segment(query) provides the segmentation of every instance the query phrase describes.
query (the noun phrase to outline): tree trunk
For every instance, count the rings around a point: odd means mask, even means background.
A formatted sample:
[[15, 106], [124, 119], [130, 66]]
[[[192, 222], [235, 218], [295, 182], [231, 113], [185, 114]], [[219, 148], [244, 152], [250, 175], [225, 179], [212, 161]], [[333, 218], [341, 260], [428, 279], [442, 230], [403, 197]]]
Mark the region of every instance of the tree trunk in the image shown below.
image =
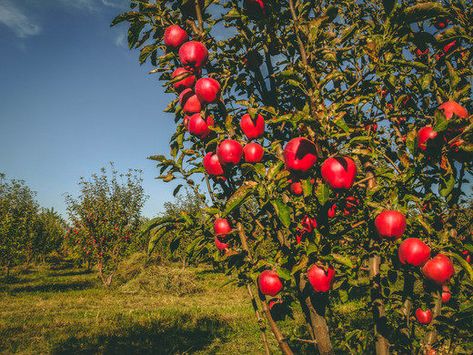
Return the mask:
[[255, 297], [254, 296], [252, 289], [250, 284], [247, 284], [247, 291], [250, 297], [251, 301], [260, 330], [264, 349], [265, 351], [265, 355], [269, 355], [270, 351], [267, 338], [266, 335], [266, 326], [263, 319], [261, 317], [259, 308]]
[[109, 287], [111, 284], [114, 273], [112, 272], [110, 275], [106, 276], [103, 271], [103, 264], [102, 260], [99, 260], [97, 267], [98, 267], [99, 275], [100, 278], [104, 286]]
[[373, 310], [374, 329], [376, 340], [376, 344], [375, 346], [377, 355], [389, 355], [389, 343], [387, 339], [387, 335], [388, 331], [384, 303], [381, 296], [379, 278], [379, 270], [381, 259], [379, 255], [373, 255], [369, 261], [369, 267], [371, 283], [371, 299]]
[[312, 333], [315, 337], [317, 349], [321, 355], [327, 355], [334, 354], [333, 348], [330, 337], [329, 330], [325, 317], [324, 317], [327, 300], [326, 295], [318, 294], [311, 297], [310, 293], [307, 287], [307, 283], [302, 274], [299, 274], [299, 290], [303, 303], [301, 307], [308, 310], [309, 314], [310, 325], [312, 329]]

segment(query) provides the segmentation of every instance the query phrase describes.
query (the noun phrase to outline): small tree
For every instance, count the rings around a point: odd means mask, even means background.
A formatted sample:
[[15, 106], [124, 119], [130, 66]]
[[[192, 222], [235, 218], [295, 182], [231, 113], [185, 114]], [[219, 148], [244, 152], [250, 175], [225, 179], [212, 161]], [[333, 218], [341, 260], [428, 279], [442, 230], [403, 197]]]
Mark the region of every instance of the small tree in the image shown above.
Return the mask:
[[50, 209], [42, 209], [37, 215], [33, 239], [32, 240], [32, 247], [34, 258], [44, 260], [47, 255], [54, 251], [60, 251], [66, 231], [66, 224], [63, 218], [52, 208]]
[[25, 261], [30, 261], [33, 255], [32, 243], [34, 236], [36, 217], [38, 209], [38, 205], [35, 199], [35, 194], [23, 181], [17, 180], [7, 180], [4, 174], [0, 174], [0, 264], [5, 267], [8, 274], [11, 267]]
[[142, 186], [141, 172], [137, 170], [130, 170], [124, 174], [119, 174], [111, 163], [111, 171], [109, 175], [106, 169], [102, 168], [100, 174], [93, 174], [90, 180], [82, 178], [79, 183], [80, 189], [80, 194], [77, 198], [67, 195], [66, 200], [68, 213], [72, 224], [67, 236], [72, 244], [79, 246], [85, 258], [91, 257], [96, 263], [100, 278], [105, 286], [110, 286], [118, 264], [126, 253], [127, 249], [130, 244], [130, 239], [134, 237], [140, 225], [140, 213], [146, 199]]

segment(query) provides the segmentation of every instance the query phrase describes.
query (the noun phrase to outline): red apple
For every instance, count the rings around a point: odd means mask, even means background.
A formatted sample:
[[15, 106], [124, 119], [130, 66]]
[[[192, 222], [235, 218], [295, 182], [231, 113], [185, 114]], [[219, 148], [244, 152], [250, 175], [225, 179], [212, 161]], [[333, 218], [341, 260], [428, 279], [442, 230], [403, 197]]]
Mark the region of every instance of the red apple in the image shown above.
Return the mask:
[[335, 274], [335, 269], [331, 266], [326, 270], [318, 265], [314, 264], [309, 269], [307, 273], [308, 280], [313, 288], [316, 292], [326, 292], [330, 290]]
[[430, 309], [428, 309], [425, 311], [420, 308], [418, 308], [415, 312], [415, 314], [417, 321], [421, 324], [427, 325], [428, 323], [429, 325], [432, 320], [432, 313]]
[[426, 278], [436, 283], [437, 284], [442, 285], [448, 281], [455, 273], [454, 267], [452, 261], [446, 256], [442, 254], [438, 254], [433, 258], [427, 261], [422, 268], [422, 272]]
[[167, 27], [164, 33], [164, 42], [166, 46], [173, 48], [177, 48], [182, 45], [182, 44], [188, 40], [188, 35], [186, 31], [179, 26], [177, 25], [172, 25], [168, 27]]
[[415, 266], [420, 266], [424, 264], [430, 257], [430, 253], [431, 249], [424, 243], [420, 239], [416, 238], [408, 238], [403, 241], [399, 246], [398, 253], [399, 259], [402, 264], [409, 264]]
[[214, 232], [216, 236], [223, 237], [227, 236], [232, 230], [230, 224], [227, 219], [223, 218], [217, 218], [214, 222]]
[[214, 126], [214, 121], [212, 116], [208, 116], [206, 120], [203, 119], [200, 113], [197, 113], [189, 117], [187, 126], [188, 130], [191, 134], [199, 137], [203, 140], [207, 135], [212, 131], [208, 128]]
[[187, 88], [191, 88], [194, 84], [196, 79], [192, 71], [186, 69], [182, 67], [178, 67], [172, 74], [172, 78], [174, 79], [180, 77], [178, 78], [183, 78], [181, 79], [175, 82], [174, 82], [173, 86], [177, 91], [181, 91]]
[[343, 214], [347, 216], [352, 214], [352, 213], [356, 211], [356, 207], [359, 205], [360, 201], [359, 199], [353, 196], [348, 196], [345, 201], [344, 210], [343, 209]]
[[456, 46], [457, 42], [455, 39], [454, 41], [452, 41], [446, 44], [443, 48], [444, 53], [448, 53], [450, 50]]
[[290, 190], [293, 194], [298, 196], [302, 194], [303, 192], [303, 190], [302, 185], [300, 181], [295, 181], [290, 184]]
[[220, 93], [220, 85], [218, 81], [212, 78], [201, 78], [197, 80], [194, 89], [197, 96], [201, 102], [208, 103], [212, 103], [216, 101]]
[[289, 141], [286, 145], [284, 149], [284, 157], [286, 168], [295, 171], [305, 172], [306, 171], [313, 167], [317, 160], [315, 144], [311, 141], [306, 138], [302, 137], [298, 137]]
[[258, 278], [258, 282], [259, 288], [262, 294], [267, 295], [274, 297], [283, 289], [283, 285], [276, 271], [270, 270], [265, 270], [260, 274]]
[[402, 236], [406, 228], [406, 217], [401, 212], [393, 210], [385, 210], [378, 215], [375, 219], [374, 223], [378, 233], [380, 237], [387, 238], [392, 238], [396, 239]]
[[336, 204], [332, 204], [328, 210], [327, 213], [328, 218], [334, 218], [336, 214], [336, 210], [337, 206]]
[[185, 43], [180, 47], [179, 52], [179, 57], [182, 65], [191, 67], [195, 68], [199, 68], [203, 67], [206, 63], [208, 58], [208, 51], [206, 47], [203, 43], [196, 41], [190, 41]]
[[238, 164], [240, 161], [243, 153], [243, 149], [240, 143], [236, 141], [231, 139], [223, 140], [219, 145], [217, 149], [217, 153], [219, 160], [222, 164]]
[[244, 148], [243, 149], [244, 158], [245, 162], [250, 163], [256, 163], [261, 162], [262, 159], [264, 155], [264, 150], [262, 146], [257, 143], [251, 142], [247, 144], [246, 144]]
[[331, 157], [324, 161], [321, 167], [321, 173], [324, 180], [331, 188], [336, 189], [347, 189], [351, 188], [354, 182], [357, 172], [356, 164], [351, 158], [347, 157]]
[[415, 52], [418, 57], [422, 57], [428, 55], [429, 51], [429, 48], [424, 49], [426, 50], [422, 50], [418, 48], [417, 48]]
[[312, 233], [315, 228], [317, 228], [317, 222], [315, 218], [310, 217], [306, 215], [302, 220], [301, 223], [304, 231], [308, 233]]
[[258, 114], [254, 121], [248, 113], [242, 116], [240, 123], [240, 126], [243, 132], [247, 137], [249, 139], [255, 139], [261, 137], [264, 133], [265, 127], [265, 123], [264, 119], [262, 115]]
[[438, 109], [443, 111], [445, 116], [447, 120], [452, 118], [454, 115], [458, 117], [463, 119], [468, 118], [469, 115], [467, 109], [462, 106], [456, 102], [454, 101], [448, 101], [440, 105]]
[[450, 288], [449, 290], [448, 286], [444, 285], [442, 288], [442, 292], [441, 297], [443, 305], [444, 304], [449, 302], [451, 298]]
[[179, 100], [181, 104], [183, 112], [186, 113], [196, 113], [200, 112], [202, 108], [202, 104], [198, 98], [191, 89], [184, 89], [179, 96]]
[[203, 160], [203, 164], [205, 169], [209, 175], [220, 176], [224, 174], [224, 171], [220, 163], [219, 159], [217, 155], [211, 152], [210, 152], [205, 155], [205, 156]]
[[425, 151], [426, 151], [428, 143], [429, 140], [433, 140], [437, 137], [438, 133], [436, 131], [435, 132], [431, 126], [425, 126], [420, 129], [419, 130], [417, 134], [417, 146], [420, 150]]
[[221, 250], [225, 250], [229, 248], [229, 246], [228, 244], [221, 241], [220, 241], [218, 237], [215, 237], [214, 240], [214, 242], [218, 250], [223, 251]]

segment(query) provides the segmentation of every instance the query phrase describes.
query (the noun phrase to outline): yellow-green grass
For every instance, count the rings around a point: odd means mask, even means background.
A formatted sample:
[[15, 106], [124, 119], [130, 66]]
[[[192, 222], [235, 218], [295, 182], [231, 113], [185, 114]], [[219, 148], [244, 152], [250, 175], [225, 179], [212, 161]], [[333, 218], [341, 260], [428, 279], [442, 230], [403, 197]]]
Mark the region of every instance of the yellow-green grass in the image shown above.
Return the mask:
[[[205, 268], [188, 268], [183, 270], [177, 266], [154, 266], [144, 269], [130, 281], [106, 290], [97, 280], [96, 273], [72, 267], [54, 271], [46, 265], [15, 272], [13, 277], [0, 279], [0, 353], [149, 353], [261, 353], [262, 349], [259, 332], [250, 303], [243, 289], [230, 285], [223, 286], [228, 278]], [[277, 352], [276, 344], [270, 335], [271, 348]]]

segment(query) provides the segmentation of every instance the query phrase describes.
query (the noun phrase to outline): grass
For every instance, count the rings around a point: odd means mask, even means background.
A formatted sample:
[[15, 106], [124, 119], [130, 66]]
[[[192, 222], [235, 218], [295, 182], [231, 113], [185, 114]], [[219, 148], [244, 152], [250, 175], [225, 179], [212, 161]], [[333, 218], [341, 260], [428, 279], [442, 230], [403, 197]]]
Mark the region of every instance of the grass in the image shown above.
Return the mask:
[[[183, 270], [177, 266], [154, 266], [134, 272], [132, 279], [109, 290], [102, 287], [94, 273], [68, 266], [54, 268], [44, 265], [16, 271], [13, 277], [0, 279], [0, 353], [50, 353], [55, 354], [78, 353], [137, 353], [171, 354], [182, 353], [262, 353], [259, 331], [254, 321], [254, 314], [244, 290], [231, 285], [222, 286], [227, 281], [226, 277], [205, 268], [188, 268]], [[268, 333], [272, 349], [277, 353], [277, 345]]]

